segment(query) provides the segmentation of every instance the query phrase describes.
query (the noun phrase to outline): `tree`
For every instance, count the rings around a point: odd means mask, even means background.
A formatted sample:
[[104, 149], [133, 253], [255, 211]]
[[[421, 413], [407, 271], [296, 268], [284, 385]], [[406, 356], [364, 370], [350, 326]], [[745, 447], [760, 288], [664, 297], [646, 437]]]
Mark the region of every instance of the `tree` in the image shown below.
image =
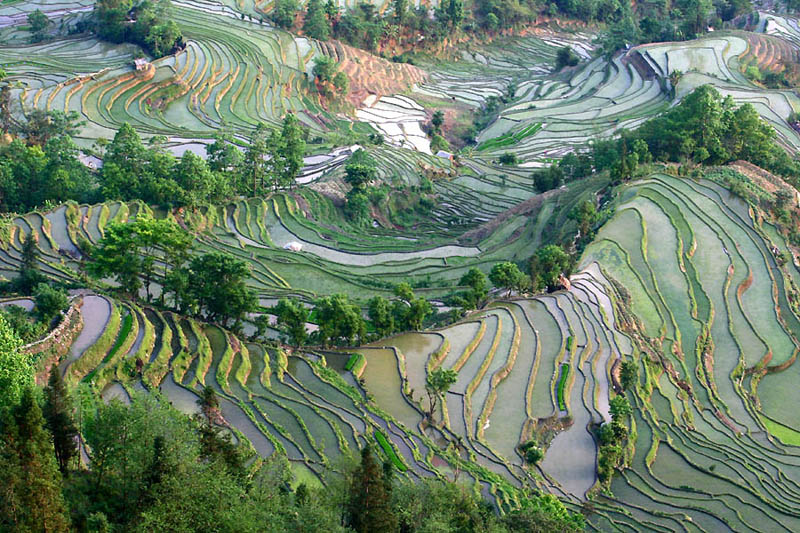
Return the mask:
[[303, 158], [306, 146], [303, 131], [299, 121], [294, 114], [290, 113], [284, 118], [280, 136], [270, 144], [270, 160], [274, 183], [280, 187], [292, 187], [298, 174], [303, 167]]
[[467, 273], [463, 275], [458, 284], [470, 288], [463, 296], [465, 301], [464, 307], [468, 309], [474, 309], [480, 307], [488, 293], [488, 285], [486, 276], [478, 268], [472, 267]]
[[45, 283], [41, 283], [35, 288], [34, 295], [35, 306], [34, 310], [39, 320], [48, 323], [69, 305], [69, 300], [65, 291], [51, 287]]
[[251, 184], [251, 193], [254, 197], [266, 191], [266, 187], [270, 165], [271, 166], [279, 165], [277, 161], [269, 162], [267, 158], [270, 152], [271, 145], [277, 145], [278, 141], [275, 132], [268, 134], [268, 129], [265, 124], [259, 123], [252, 135], [249, 144], [246, 149], [241, 166], [241, 172], [243, 179], [243, 186], [239, 189], [243, 192], [246, 191], [247, 184]]
[[219, 414], [219, 399], [214, 388], [206, 384], [203, 388], [199, 397], [196, 402], [204, 416], [208, 425], [212, 425], [214, 420]]
[[41, 42], [44, 38], [44, 32], [50, 22], [49, 18], [40, 10], [36, 8], [36, 10], [28, 14], [27, 19], [30, 31], [33, 35], [31, 39], [32, 42]]
[[541, 193], [557, 188], [562, 184], [564, 177], [564, 172], [560, 166], [553, 164], [545, 169], [537, 170], [533, 175], [533, 181], [537, 190]]
[[77, 439], [78, 432], [73, 419], [71, 399], [61, 375], [58, 365], [53, 365], [50, 370], [48, 385], [44, 388], [45, 400], [43, 413], [47, 428], [51, 433], [57, 462], [62, 475], [66, 472], [71, 459], [78, 455]]
[[303, 304], [294, 300], [290, 300], [286, 298], [281, 298], [275, 308], [275, 312], [277, 316], [278, 324], [284, 327], [287, 331], [292, 343], [295, 347], [299, 347], [303, 345], [307, 337], [306, 326], [310, 312]]
[[24, 391], [33, 386], [35, 366], [31, 356], [21, 352], [22, 341], [10, 326], [4, 316], [0, 313], [0, 392], [0, 413], [19, 403]]
[[355, 343], [356, 339], [362, 339], [366, 333], [366, 326], [361, 314], [361, 309], [356, 305], [350, 302], [346, 294], [336, 294], [320, 298], [315, 301], [315, 307], [319, 328], [318, 333], [322, 344], [326, 345], [332, 342], [339, 342], [343, 341], [351, 345]]
[[586, 200], [570, 211], [569, 218], [577, 221], [581, 236], [587, 236], [599, 217], [594, 202]]
[[494, 265], [490, 271], [489, 278], [496, 287], [508, 289], [508, 293], [507, 297], [510, 297], [511, 291], [515, 289], [519, 291], [523, 289], [526, 281], [526, 277], [519, 269], [516, 264], [509, 262], [502, 262]]
[[303, 31], [308, 36], [318, 40], [325, 41], [330, 37], [330, 23], [326, 16], [325, 9], [321, 0], [309, 0], [306, 7], [306, 13], [304, 18]]
[[431, 121], [431, 123], [434, 132], [440, 132], [441, 128], [444, 123], [444, 113], [440, 110], [436, 110], [433, 114]]
[[408, 0], [392, 0], [393, 16], [394, 14], [395, 23], [402, 25], [406, 16], [408, 8]]
[[361, 463], [352, 478], [350, 489], [350, 495], [348, 508], [349, 526], [358, 533], [387, 532], [394, 531], [397, 527], [397, 519], [393, 512], [391, 505], [391, 492], [387, 489], [390, 485], [386, 479], [386, 473], [380, 469], [371, 451], [371, 447], [367, 443], [361, 451]]
[[626, 397], [622, 395], [618, 395], [609, 401], [610, 408], [610, 412], [613, 421], [621, 421], [622, 418], [632, 414], [632, 409]]
[[344, 181], [350, 185], [353, 189], [364, 190], [377, 176], [377, 164], [373, 158], [364, 149], [358, 149], [352, 155], [345, 166], [345, 172]]
[[580, 62], [579, 56], [574, 52], [572, 48], [568, 46], [564, 46], [558, 50], [556, 58], [556, 71], [560, 70], [568, 66], [570, 67], [575, 66]]
[[568, 275], [571, 264], [570, 258], [559, 245], [547, 245], [537, 250], [531, 261], [531, 279], [532, 287], [536, 290], [554, 290], [558, 285], [558, 281], [561, 275]]
[[216, 136], [214, 142], [206, 146], [207, 164], [212, 172], [233, 172], [238, 170], [243, 160], [243, 153], [234, 143], [232, 135], [224, 133], [214, 135]]
[[380, 296], [376, 296], [368, 301], [368, 316], [376, 333], [380, 337], [385, 337], [394, 332], [395, 328], [394, 318], [392, 312], [392, 307], [390, 303], [387, 299]]
[[296, 14], [299, 9], [299, 5], [297, 0], [277, 0], [269, 16], [270, 20], [277, 26], [284, 29], [288, 29], [293, 26]]
[[439, 398], [448, 391], [451, 386], [456, 383], [458, 376], [457, 371], [450, 369], [444, 369], [440, 367], [429, 373], [426, 379], [426, 391], [428, 396], [429, 402], [428, 418], [432, 421]]
[[252, 290], [246, 286], [246, 280], [250, 274], [250, 268], [247, 263], [227, 254], [214, 252], [192, 257], [189, 266], [189, 290], [200, 309], [212, 321], [221, 321], [225, 325], [232, 319], [237, 326], [241, 321], [245, 314], [254, 310], [256, 305], [256, 298]]
[[637, 375], [637, 367], [635, 361], [622, 361], [620, 368], [620, 378], [622, 389], [627, 390], [636, 383]]
[[[51, 440], [43, 426], [44, 422], [31, 382], [21, 391], [9, 410], [4, 413], [0, 427], [0, 521], [0, 531], [30, 531], [69, 532], [69, 515], [62, 496], [62, 479], [56, 463]], [[3, 402], [10, 400], [4, 395]]]
[[14, 282], [14, 288], [22, 294], [31, 294], [38, 285], [46, 281], [45, 277], [38, 269], [38, 260], [39, 254], [38, 245], [33, 232], [31, 232], [23, 240], [19, 277]]
[[166, 278], [169, 266], [177, 266], [183, 262], [191, 244], [191, 237], [175, 223], [167, 219], [158, 220], [145, 213], [139, 213], [133, 223], [113, 223], [108, 226], [102, 239], [88, 252], [91, 260], [86, 269], [92, 276], [100, 278], [110, 276], [115, 279], [124, 293], [134, 296], [142, 285], [143, 278], [147, 301], [151, 300], [150, 287], [155, 277], [158, 261], [163, 265], [162, 277]]

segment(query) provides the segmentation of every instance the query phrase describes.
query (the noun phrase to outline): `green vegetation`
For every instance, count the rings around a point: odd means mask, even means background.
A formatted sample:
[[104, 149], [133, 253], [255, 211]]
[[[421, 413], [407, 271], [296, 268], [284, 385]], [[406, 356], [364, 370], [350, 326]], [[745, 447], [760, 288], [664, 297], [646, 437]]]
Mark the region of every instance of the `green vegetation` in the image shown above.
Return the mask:
[[394, 449], [381, 431], [376, 430], [375, 434], [375, 438], [381, 448], [389, 459], [393, 466], [401, 472], [407, 471], [407, 467], [397, 455]]
[[514, 133], [508, 133], [496, 138], [483, 142], [477, 146], [477, 150], [486, 150], [509, 146], [516, 144], [525, 138], [535, 134], [541, 127], [541, 124], [532, 124]]
[[557, 397], [558, 405], [560, 410], [564, 411], [566, 410], [565, 391], [566, 383], [569, 375], [569, 371], [570, 367], [566, 364], [562, 364], [560, 370], [560, 375], [559, 380], [557, 386]]

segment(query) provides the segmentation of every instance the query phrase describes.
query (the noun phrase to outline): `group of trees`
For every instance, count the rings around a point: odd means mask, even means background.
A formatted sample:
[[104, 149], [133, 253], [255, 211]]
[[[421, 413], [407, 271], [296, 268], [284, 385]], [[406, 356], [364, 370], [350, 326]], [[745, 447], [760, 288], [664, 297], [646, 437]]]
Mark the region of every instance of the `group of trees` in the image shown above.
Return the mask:
[[630, 404], [624, 395], [618, 395], [610, 400], [610, 407], [611, 421], [600, 426], [597, 431], [597, 438], [599, 443], [598, 464], [598, 477], [601, 483], [605, 483], [611, 479], [615, 468], [621, 465], [624, 460], [623, 448], [628, 438], [628, 431], [627, 420], [632, 411]]
[[343, 96], [347, 94], [349, 87], [349, 80], [346, 74], [342, 71], [338, 71], [339, 65], [331, 58], [327, 56], [321, 56], [316, 58], [313, 70], [318, 89], [321, 95], [329, 99], [339, 96]]
[[607, 31], [600, 38], [601, 49], [609, 56], [624, 46], [653, 42], [676, 41], [694, 39], [707, 31], [708, 27], [721, 28], [723, 24], [743, 15], [753, 12], [753, 7], [750, 0], [725, 0], [721, 1], [701, 0], [681, 0], [668, 4], [651, 3], [644, 5], [637, 5], [634, 13], [627, 2], [620, 4], [613, 0], [620, 7], [612, 12], [605, 12], [599, 19], [609, 24]]
[[133, 222], [110, 224], [98, 244], [86, 250], [89, 260], [85, 267], [87, 272], [95, 278], [110, 278], [115, 280], [121, 293], [135, 299], [143, 287], [148, 302], [152, 300], [151, 290], [155, 281], [161, 285], [161, 305], [167, 304], [167, 295], [171, 295], [174, 307], [184, 314], [200, 315], [211, 321], [218, 321], [226, 325], [232, 321], [235, 330], [245, 315], [255, 309], [257, 302], [253, 291], [247, 287], [246, 282], [250, 275], [249, 264], [224, 253], [192, 254], [192, 237], [169, 219], [155, 219], [145, 213], [139, 213]]
[[519, 293], [530, 291], [536, 292], [557, 290], [560, 286], [559, 279], [562, 275], [568, 277], [572, 267], [572, 259], [560, 245], [550, 244], [538, 249], [528, 263], [528, 273], [523, 272], [516, 263], [506, 261], [495, 264], [490, 271], [488, 278], [481, 270], [475, 267], [470, 268], [460, 279], [458, 285], [465, 289], [452, 295], [448, 299], [448, 303], [466, 310], [481, 308], [486, 302], [489, 291], [489, 281], [497, 289], [506, 290], [509, 297], [512, 291]]
[[[422, 329], [424, 321], [434, 312], [428, 301], [420, 297], [416, 297], [410, 285], [402, 282], [395, 289], [396, 300], [391, 301], [379, 295], [369, 300], [367, 307], [368, 320], [364, 319], [362, 308], [343, 294], [335, 294], [318, 298], [313, 303], [313, 307], [306, 307], [299, 301], [287, 298], [281, 299], [273, 309], [278, 324], [291, 344], [299, 347], [307, 342], [328, 346], [332, 344], [356, 345], [370, 338], [382, 338], [396, 332]], [[319, 329], [309, 336], [305, 326], [312, 317]]]
[[96, 147], [103, 164], [97, 172], [91, 171], [80, 159], [80, 151], [72, 139], [82, 126], [75, 112], [33, 110], [22, 121], [14, 120], [10, 113], [0, 115], [4, 129], [15, 137], [10, 143], [0, 146], [0, 210], [7, 212], [23, 212], [47, 205], [71, 200], [94, 203], [109, 200], [138, 200], [167, 207], [194, 207], [210, 203], [218, 203], [237, 195], [260, 195], [282, 188], [293, 187], [297, 176], [302, 169], [308, 133], [293, 114], [288, 114], [279, 128], [271, 128], [262, 124], [255, 129], [249, 143], [241, 150], [229, 135], [221, 134], [207, 148], [207, 161], [188, 150], [179, 158], [172, 155], [165, 147], [166, 138], [156, 136], [145, 144], [137, 132], [127, 123], [122, 125], [111, 141], [99, 140]]
[[345, 166], [344, 181], [352, 187], [346, 196], [345, 213], [351, 221], [358, 225], [367, 226], [371, 220], [371, 202], [369, 196], [371, 185], [377, 178], [377, 162], [364, 150], [359, 148], [350, 158]]
[[31, 43], [38, 43], [45, 39], [45, 32], [51, 22], [45, 13], [38, 9], [28, 14], [27, 19], [29, 30], [32, 34], [31, 39]]
[[[522, 508], [499, 517], [490, 504], [465, 487], [436, 479], [417, 483], [396, 478], [390, 462], [382, 462], [368, 443], [360, 452], [360, 458], [346, 457], [326, 477], [326, 489], [300, 484], [293, 487], [289, 464], [281, 455], [250, 463], [251, 453], [245, 446], [237, 445], [213, 423], [213, 413], [219, 404], [213, 389], [207, 388], [198, 400], [201, 413], [190, 419], [170, 406], [159, 394], [133, 393], [130, 405], [83, 398], [80, 405], [81, 423], [77, 426], [77, 407], [56, 366], [52, 369], [48, 385], [42, 391], [33, 385], [33, 368], [20, 357], [19, 341], [0, 319], [0, 487], [0, 529], [9, 531], [90, 532], [215, 531], [226, 533], [263, 531], [266, 523], [275, 532], [424, 532], [434, 523], [436, 531], [465, 533], [553, 531], [576, 532], [582, 530], [583, 517], [569, 513], [555, 497], [537, 495], [521, 499]], [[79, 465], [78, 435], [82, 436], [89, 462]]]
[[172, 53], [183, 46], [182, 31], [172, 17], [171, 0], [97, 0], [93, 14], [92, 28], [101, 39], [117, 43], [128, 42], [137, 44], [146, 50], [153, 58], [159, 58]]
[[566, 155], [557, 163], [533, 173], [532, 180], [540, 192], [556, 188], [573, 180], [608, 171], [615, 181], [629, 180], [639, 174], [642, 166], [656, 161], [711, 165], [721, 165], [737, 160], [745, 160], [783, 177], [796, 186], [800, 185], [800, 163], [789, 155], [778, 143], [774, 128], [763, 120], [751, 104], [746, 103], [737, 107], [730, 96], [723, 98], [713, 86], [705, 85], [697, 88], [678, 104], [663, 114], [644, 123], [636, 130], [623, 132], [619, 137], [611, 139], [595, 139], [584, 149]]

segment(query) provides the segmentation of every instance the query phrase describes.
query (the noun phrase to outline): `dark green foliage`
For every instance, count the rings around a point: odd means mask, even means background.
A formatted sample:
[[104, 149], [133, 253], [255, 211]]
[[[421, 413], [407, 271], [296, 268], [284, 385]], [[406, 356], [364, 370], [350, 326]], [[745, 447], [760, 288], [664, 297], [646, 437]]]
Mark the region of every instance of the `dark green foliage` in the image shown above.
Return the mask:
[[564, 46], [558, 50], [556, 57], [556, 70], [560, 70], [565, 67], [569, 67], [576, 66], [580, 61], [580, 57], [574, 52], [572, 48], [568, 46]]
[[547, 245], [537, 250], [531, 261], [531, 279], [532, 287], [536, 290], [546, 290], [551, 291], [558, 287], [558, 279], [562, 274], [568, 277], [572, 264], [571, 259], [561, 247], [556, 245]]
[[360, 225], [367, 225], [370, 219], [370, 203], [367, 194], [370, 183], [377, 178], [377, 165], [374, 159], [363, 149], [358, 149], [350, 158], [345, 166], [345, 172], [344, 181], [352, 187], [347, 196], [347, 201], [345, 207], [345, 212], [352, 221]]
[[317, 334], [321, 344], [326, 345], [333, 343], [345, 343], [351, 345], [365, 337], [366, 331], [366, 325], [361, 315], [361, 308], [350, 301], [346, 294], [335, 294], [320, 298], [315, 301], [315, 310], [319, 328]]
[[89, 170], [78, 160], [79, 150], [70, 137], [79, 125], [77, 114], [73, 112], [68, 114], [56, 111], [48, 112], [38, 110], [32, 112], [25, 122], [14, 125], [12, 129], [19, 137], [7, 145], [0, 147], [0, 209], [7, 211], [29, 211], [48, 202], [62, 202], [70, 199], [81, 200], [85, 198], [90, 188]]
[[129, 124], [124, 123], [107, 147], [102, 168], [98, 176], [101, 199], [131, 200], [139, 199], [148, 203], [170, 206], [195, 206], [221, 200], [231, 194], [232, 185], [227, 177], [220, 173], [234, 156], [222, 139], [210, 149], [217, 172], [213, 172], [207, 163], [189, 151], [179, 160], [167, 152], [158, 137], [146, 148], [138, 134]]
[[432, 371], [427, 375], [426, 382], [426, 391], [428, 395], [429, 405], [428, 417], [432, 419], [439, 399], [446, 393], [452, 385], [456, 383], [458, 376], [457, 372], [452, 369], [444, 369], [440, 367]]
[[637, 367], [635, 362], [631, 361], [622, 361], [620, 368], [620, 380], [623, 390], [627, 390], [633, 386], [636, 382], [637, 376]]
[[281, 298], [275, 308], [278, 324], [284, 327], [293, 345], [298, 347], [303, 345], [307, 337], [306, 324], [309, 318], [310, 310], [305, 307], [299, 301]]
[[137, 44], [147, 50], [149, 54], [156, 58], [164, 57], [183, 45], [182, 32], [172, 18], [171, 1], [164, 0], [97, 0], [93, 14], [93, 22], [94, 30], [101, 39], [117, 43], [130, 42]]
[[484, 273], [473, 266], [467, 273], [463, 275], [459, 282], [459, 286], [468, 287], [468, 291], [460, 293], [457, 297], [458, 302], [464, 309], [476, 309], [482, 305], [488, 293], [488, 281]]
[[490, 281], [497, 287], [507, 289], [509, 293], [513, 290], [521, 291], [524, 290], [527, 284], [527, 278], [519, 269], [515, 263], [508, 262], [496, 263], [490, 272], [489, 277]]
[[130, 296], [134, 296], [143, 284], [148, 301], [150, 300], [150, 286], [156, 275], [157, 261], [161, 261], [163, 265], [162, 275], [166, 276], [168, 266], [178, 267], [186, 258], [192, 238], [175, 223], [167, 219], [157, 220], [145, 214], [139, 214], [133, 223], [113, 223], [106, 228], [104, 236], [89, 252], [91, 261], [87, 266], [88, 273], [97, 278], [112, 277], [116, 280], [122, 291]]
[[40, 283], [36, 288], [34, 292], [34, 296], [35, 306], [34, 311], [38, 319], [44, 323], [48, 323], [62, 311], [63, 311], [69, 306], [69, 300], [65, 291], [50, 286], [44, 283]]
[[[0, 509], [0, 531], [29, 531], [68, 532], [70, 520], [62, 495], [62, 478], [57, 466], [51, 438], [44, 428], [44, 420], [33, 388], [29, 386], [23, 389], [18, 401], [11, 402], [11, 408], [0, 412]], [[8, 389], [0, 388], [4, 395]]]
[[386, 490], [392, 486], [384, 478], [384, 473], [378, 465], [369, 445], [365, 445], [361, 453], [361, 463], [352, 476], [349, 494], [348, 511], [348, 524], [351, 529], [359, 533], [369, 533], [381, 531], [391, 532], [397, 528], [397, 518], [394, 514], [391, 504], [391, 490]]
[[250, 276], [250, 266], [245, 262], [223, 253], [215, 252], [192, 257], [188, 265], [189, 279], [189, 292], [192, 296], [192, 300], [197, 302], [198, 310], [212, 321], [220, 321], [225, 325], [232, 319], [236, 325], [240, 323], [246, 313], [253, 311], [256, 305], [256, 299], [252, 290], [246, 286], [246, 281]]
[[369, 300], [368, 305], [368, 316], [374, 330], [379, 337], [386, 337], [395, 331], [395, 326], [394, 317], [392, 313], [392, 304], [385, 298], [377, 296]]
[[78, 451], [76, 439], [78, 432], [74, 422], [72, 402], [57, 364], [51, 367], [48, 383], [44, 390], [45, 401], [43, 411], [46, 426], [52, 436], [55, 455], [61, 474], [65, 473], [71, 460], [78, 455]]
[[320, 0], [309, 0], [306, 6], [303, 29], [304, 33], [310, 37], [320, 40], [326, 40], [330, 37], [331, 25], [327, 18], [324, 6]]
[[534, 185], [539, 192], [545, 192], [561, 186], [564, 178], [564, 173], [559, 165], [550, 165], [548, 168], [539, 170], [533, 173], [533, 177]]
[[38, 9], [28, 14], [27, 19], [31, 33], [32, 31], [31, 42], [36, 43], [42, 41], [45, 37], [45, 31], [50, 23], [49, 19], [41, 10]]
[[679, 104], [662, 115], [643, 124], [635, 133], [635, 137], [644, 141], [655, 158], [670, 161], [690, 160], [708, 165], [718, 165], [741, 159], [748, 161], [772, 172], [785, 176], [796, 184], [800, 168], [777, 143], [775, 130], [760, 117], [754, 107], [748, 103], [736, 107], [730, 95], [723, 99], [718, 91], [709, 84], [696, 89]]
[[277, 26], [284, 29], [288, 29], [292, 27], [299, 7], [297, 0], [277, 0], [274, 5], [273, 9], [270, 13], [269, 17], [272, 22]]
[[11, 289], [21, 294], [29, 295], [41, 283], [46, 282], [46, 278], [41, 273], [38, 268], [38, 263], [39, 253], [36, 240], [31, 232], [24, 238], [23, 243], [19, 275], [10, 285]]
[[498, 158], [498, 162], [503, 165], [516, 165], [519, 161], [516, 153], [510, 152], [505, 152]]

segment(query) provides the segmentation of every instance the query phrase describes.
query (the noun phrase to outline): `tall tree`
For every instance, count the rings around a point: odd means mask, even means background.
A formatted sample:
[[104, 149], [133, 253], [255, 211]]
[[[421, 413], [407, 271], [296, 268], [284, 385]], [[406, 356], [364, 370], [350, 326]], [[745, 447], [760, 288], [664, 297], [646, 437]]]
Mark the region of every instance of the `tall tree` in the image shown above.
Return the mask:
[[0, 501], [0, 531], [26, 531], [69, 532], [69, 516], [62, 494], [62, 478], [55, 461], [51, 439], [44, 427], [44, 421], [32, 386], [27, 386], [21, 393], [19, 400], [10, 410], [5, 412], [0, 423]]
[[330, 23], [326, 16], [325, 7], [320, 0], [309, 0], [306, 6], [306, 13], [304, 19], [303, 31], [307, 35], [315, 39], [324, 41], [328, 39], [330, 35], [331, 27]]
[[509, 262], [502, 262], [494, 265], [490, 271], [489, 278], [496, 287], [508, 289], [508, 297], [513, 289], [521, 290], [525, 287], [526, 277], [519, 269], [515, 263]]
[[569, 270], [571, 266], [571, 262], [570, 258], [559, 245], [547, 245], [537, 250], [531, 261], [531, 277], [532, 287], [536, 290], [554, 290], [558, 284], [558, 280], [561, 275], [569, 275]]
[[455, 370], [449, 369], [437, 368], [428, 374], [426, 381], [426, 391], [428, 395], [429, 403], [428, 418], [432, 421], [438, 401], [442, 395], [446, 393], [449, 389], [458, 379], [458, 375]]
[[358, 533], [391, 532], [397, 530], [397, 519], [391, 506], [391, 494], [387, 489], [387, 485], [383, 471], [379, 466], [375, 459], [369, 443], [361, 450], [361, 463], [353, 475], [350, 488], [349, 515], [349, 526]]
[[189, 288], [200, 308], [212, 322], [219, 320], [226, 324], [232, 319], [237, 327], [246, 314], [256, 307], [256, 299], [252, 290], [247, 287], [246, 281], [250, 274], [250, 268], [247, 263], [224, 253], [213, 252], [199, 256], [194, 256], [189, 263]]
[[303, 345], [307, 337], [306, 324], [309, 318], [310, 311], [300, 302], [282, 297], [275, 308], [278, 324], [286, 328], [289, 337], [292, 343], [295, 347], [299, 347]]
[[316, 299], [315, 306], [319, 328], [319, 334], [321, 342], [326, 345], [331, 342], [337, 342], [344, 341], [351, 345], [355, 343], [357, 339], [362, 339], [366, 333], [365, 322], [361, 315], [361, 310], [359, 306], [351, 302], [346, 294], [336, 294], [324, 297]]
[[31, 357], [21, 352], [22, 341], [9, 324], [4, 315], [0, 313], [0, 413], [18, 403], [26, 389], [33, 386], [35, 366]]
[[70, 397], [57, 364], [51, 367], [48, 383], [44, 390], [45, 398], [43, 413], [47, 428], [52, 435], [54, 449], [59, 468], [62, 474], [66, 472], [71, 459], [77, 456], [78, 452], [77, 442], [78, 432], [74, 422]]
[[368, 315], [373, 328], [379, 337], [385, 337], [394, 332], [395, 327], [394, 318], [392, 312], [392, 307], [390, 303], [387, 299], [380, 296], [376, 296], [368, 301]]

